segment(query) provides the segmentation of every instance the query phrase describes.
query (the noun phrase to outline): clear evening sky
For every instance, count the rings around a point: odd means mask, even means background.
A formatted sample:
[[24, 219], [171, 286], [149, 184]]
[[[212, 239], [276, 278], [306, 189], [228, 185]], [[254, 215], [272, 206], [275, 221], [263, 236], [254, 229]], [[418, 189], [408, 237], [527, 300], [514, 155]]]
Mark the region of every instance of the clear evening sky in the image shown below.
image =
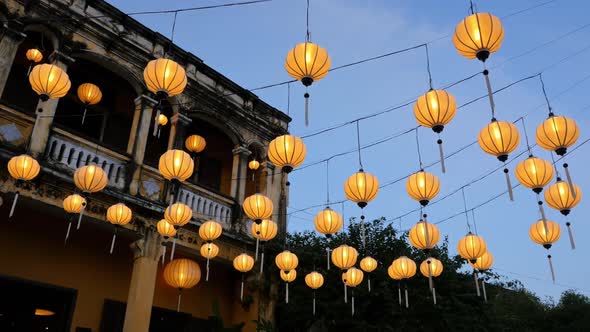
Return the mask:
[[[581, 128], [579, 144], [590, 137], [588, 116], [590, 79], [590, 37], [590, 20], [586, 14], [590, 6], [583, 0], [477, 1], [479, 11], [492, 13], [502, 18], [505, 34], [503, 46], [488, 62], [493, 87], [497, 89], [545, 69], [543, 75], [554, 112], [575, 118]], [[457, 23], [468, 14], [468, 1], [311, 0], [310, 20], [312, 41], [327, 49], [335, 66], [428, 42], [434, 86], [439, 88], [482, 70], [481, 62], [464, 58], [455, 51], [450, 37]], [[286, 52], [305, 38], [305, 0], [275, 0], [246, 6], [178, 13], [175, 42], [202, 59], [209, 65], [245, 88], [253, 88], [291, 79], [283, 68]], [[533, 192], [518, 186], [513, 203], [505, 196], [475, 210], [478, 232], [485, 238], [494, 257], [496, 272], [521, 281], [540, 296], [557, 297], [564, 289], [573, 288], [590, 296], [587, 280], [590, 226], [587, 195], [570, 215], [577, 247], [571, 251], [563, 215], [547, 207], [547, 216], [562, 225], [562, 238], [551, 248], [558, 284], [552, 285], [545, 249], [529, 240], [528, 228], [540, 217]], [[311, 87], [310, 127], [304, 125], [303, 86], [299, 83], [291, 84], [290, 115], [294, 118], [289, 130], [296, 135], [303, 135], [407, 102], [426, 92], [428, 88], [424, 48], [418, 49], [334, 72]], [[414, 134], [410, 133], [362, 151], [365, 170], [376, 175], [382, 184], [416, 171], [418, 165]], [[495, 95], [497, 118], [512, 121], [526, 114], [525, 124], [532, 145], [536, 126], [548, 116], [539, 81], [535, 77]], [[495, 158], [484, 153], [476, 144], [447, 159], [447, 174], [442, 174], [438, 166], [428, 169], [441, 178], [441, 198], [501, 165]], [[486, 98], [459, 110], [455, 119], [445, 129], [442, 136], [447, 155], [476, 140], [479, 130], [489, 122], [491, 112]], [[290, 211], [325, 203], [325, 163], [291, 173]], [[411, 105], [360, 123], [362, 144], [368, 144], [416, 126]], [[307, 164], [356, 147], [355, 126], [347, 126], [306, 140]], [[384, 216], [390, 219], [416, 208], [419, 204], [407, 197], [404, 180], [380, 190], [377, 198], [365, 209], [368, 219]], [[124, 12], [170, 9], [225, 3], [220, 0], [123, 1], [108, 0]], [[330, 195], [332, 200], [344, 199], [343, 181], [358, 169], [357, 155], [352, 153], [330, 161]], [[465, 189], [469, 209], [506, 190], [503, 173], [497, 172]], [[590, 191], [590, 176], [586, 175], [590, 149], [588, 143], [566, 157], [574, 179], [586, 196]], [[464, 211], [461, 191], [425, 210], [434, 223]], [[460, 105], [487, 93], [483, 77], [479, 76], [449, 89]], [[439, 225], [442, 234], [447, 235], [453, 253], [457, 242], [466, 232], [465, 215], [459, 215]], [[428, 164], [438, 159], [436, 136], [429, 128], [419, 130], [423, 161]], [[170, 36], [173, 14], [134, 16], [137, 20], [166, 36]], [[262, 99], [287, 113], [287, 85], [254, 92]], [[288, 224], [291, 231], [313, 229], [313, 217], [321, 207], [292, 215]], [[418, 220], [418, 212], [401, 219], [402, 229], [407, 229]], [[354, 204], [345, 203], [345, 216], [359, 216], [359, 209]], [[514, 156], [526, 149], [522, 126], [518, 124], [522, 141]], [[532, 150], [538, 157], [550, 159], [549, 153], [536, 147]], [[536, 5], [542, 6], [521, 12]]]

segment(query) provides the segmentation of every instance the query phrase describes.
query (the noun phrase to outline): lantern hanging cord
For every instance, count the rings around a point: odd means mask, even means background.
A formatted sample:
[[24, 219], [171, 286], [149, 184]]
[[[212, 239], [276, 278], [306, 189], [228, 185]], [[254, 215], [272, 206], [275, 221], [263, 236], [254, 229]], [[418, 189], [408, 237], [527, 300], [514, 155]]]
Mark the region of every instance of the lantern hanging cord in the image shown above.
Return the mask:
[[290, 81], [287, 85], [287, 115], [290, 116], [290, 103], [291, 87], [291, 83]]
[[363, 166], [361, 156], [361, 150], [360, 135], [359, 120], [357, 120], [356, 123], [357, 141], [357, 146], [359, 165], [360, 169], [363, 169]]
[[426, 56], [426, 67], [428, 75], [429, 82], [429, 86], [430, 90], [433, 90], [432, 78], [430, 65], [429, 50], [427, 42], [426, 44], [424, 44]]
[[418, 131], [418, 127], [416, 127], [415, 130], [415, 138], [416, 142], [417, 150], [418, 157], [420, 170], [423, 170], [423, 163], [422, 161], [420, 148]]
[[557, 164], [554, 157], [553, 153], [550, 152], [550, 155], [552, 160], [552, 164], [554, 168], [556, 176], [557, 177], [559, 178], [560, 177], [559, 170], [557, 166]]
[[552, 108], [551, 106], [547, 95], [545, 86], [544, 81], [542, 75], [542, 71], [540, 74], [539, 72], [539, 77], [542, 89], [543, 94], [548, 108], [549, 114], [552, 114]]
[[478, 235], [477, 224], [476, 225], [475, 213], [475, 209], [471, 209], [472, 215], [472, 220], [474, 228], [475, 234]]
[[329, 194], [330, 190], [329, 181], [329, 160], [330, 159], [326, 160], [326, 185], [327, 197], [326, 206], [329, 206], [330, 202], [330, 198]]
[[525, 123], [524, 121], [524, 117], [521, 117], [517, 120], [520, 120], [522, 124], [524, 136], [525, 136], [525, 140], [527, 148], [530, 157], [531, 156], [532, 156], [531, 146], [530, 145]]
[[475, 10], [474, 5], [472, 0], [469, 1], [470, 5], [469, 9], [471, 14], [473, 15], [475, 12]]
[[306, 15], [306, 40], [308, 43], [311, 39], [310, 35], [309, 22], [309, 16], [310, 4], [310, 0], [307, 0]]
[[468, 216], [466, 198], [464, 189], [465, 187], [464, 185], [461, 189], [462, 193], [462, 195], [464, 206], [464, 212], [468, 229], [468, 232], [471, 232], [471, 227], [470, 225]]

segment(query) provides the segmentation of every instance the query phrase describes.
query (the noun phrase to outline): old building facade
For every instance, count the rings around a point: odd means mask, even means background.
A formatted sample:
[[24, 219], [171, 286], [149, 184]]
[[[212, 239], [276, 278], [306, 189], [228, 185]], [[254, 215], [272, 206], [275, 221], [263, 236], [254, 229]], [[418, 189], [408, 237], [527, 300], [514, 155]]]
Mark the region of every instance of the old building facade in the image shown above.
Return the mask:
[[[286, 202], [282, 173], [266, 160], [266, 147], [273, 138], [286, 132], [290, 118], [206, 65], [197, 57], [183, 50], [102, 0], [6, 0], [0, 4], [0, 159], [3, 165], [0, 177], [3, 204], [0, 209], [4, 226], [0, 236], [0, 279], [4, 289], [11, 289], [0, 298], [0, 331], [36, 331], [46, 327], [48, 331], [174, 331], [190, 326], [195, 331], [205, 331], [210, 317], [216, 315], [228, 326], [246, 322], [245, 331], [255, 331], [252, 321], [259, 318], [272, 319], [272, 305], [247, 288], [245, 300], [240, 302], [240, 275], [232, 269], [231, 260], [240, 253], [254, 250], [246, 219], [240, 205], [246, 196], [259, 191], [271, 198], [275, 207], [274, 217], [283, 230], [282, 213]], [[201, 155], [194, 175], [181, 186], [179, 199], [193, 209], [193, 219], [177, 235], [176, 256], [195, 259], [204, 271], [205, 262], [199, 254], [198, 226], [205, 220], [218, 220], [223, 226], [219, 256], [211, 262], [211, 278], [183, 292], [181, 312], [177, 314], [177, 292], [163, 282], [161, 258], [165, 244], [154, 228], [167, 206], [168, 186], [158, 171], [158, 158], [169, 148], [183, 148], [185, 137], [197, 133], [207, 139], [207, 147]], [[188, 85], [182, 94], [163, 101], [162, 106], [171, 121], [153, 136], [155, 98], [144, 86], [143, 71], [148, 61], [162, 57], [173, 59], [186, 69]], [[76, 191], [71, 174], [89, 161], [97, 162], [109, 175], [107, 189], [91, 196], [79, 229], [73, 227], [67, 243], [64, 239], [69, 218], [62, 208], [62, 199]], [[70, 91], [63, 98], [40, 101], [30, 86], [27, 75], [30, 65], [24, 53], [31, 48], [42, 50], [44, 63], [52, 63], [66, 71], [72, 83]], [[11, 157], [26, 152], [35, 157], [41, 165], [41, 173], [36, 179], [18, 188], [5, 167]], [[134, 212], [133, 222], [117, 231], [117, 242], [111, 255], [109, 251], [114, 226], [105, 221], [106, 208], [122, 201]], [[89, 107], [83, 124], [81, 120], [84, 107], [77, 98], [76, 90], [81, 83], [94, 83], [101, 88], [104, 97], [98, 105]], [[16, 190], [21, 196], [12, 219], [7, 216]], [[246, 166], [253, 157], [262, 162], [255, 173]], [[35, 315], [36, 308], [51, 311], [51, 316]]]

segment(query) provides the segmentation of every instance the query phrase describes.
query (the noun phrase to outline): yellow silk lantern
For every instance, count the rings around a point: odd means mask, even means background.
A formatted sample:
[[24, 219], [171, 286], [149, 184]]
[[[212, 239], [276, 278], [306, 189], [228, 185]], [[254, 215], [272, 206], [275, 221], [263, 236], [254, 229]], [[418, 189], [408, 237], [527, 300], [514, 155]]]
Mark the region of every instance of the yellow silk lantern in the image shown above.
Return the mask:
[[182, 203], [176, 203], [167, 207], [164, 214], [165, 220], [175, 227], [185, 226], [192, 218], [192, 210], [189, 206]]
[[216, 244], [212, 243], [205, 243], [200, 247], [200, 252], [203, 257], [207, 259], [212, 259], [216, 257], [219, 253], [219, 248]]
[[204, 241], [209, 242], [210, 242], [220, 237], [222, 233], [222, 229], [223, 229], [221, 224], [215, 221], [211, 220], [204, 222], [199, 228], [199, 235]]
[[271, 217], [273, 212], [273, 204], [271, 200], [267, 197], [261, 194], [255, 194], [245, 198], [243, 204], [243, 209], [247, 217], [254, 221], [256, 223], [261, 223], [263, 219], [267, 219]]
[[196, 135], [191, 135], [185, 139], [185, 146], [187, 150], [193, 153], [199, 153], [203, 151], [205, 149], [206, 145], [206, 140], [202, 136]]
[[283, 270], [280, 270], [280, 276], [282, 280], [288, 283], [292, 282], [296, 279], [297, 273], [297, 271], [295, 270], [290, 270], [287, 272]]
[[326, 50], [316, 44], [309, 42], [305, 42], [297, 45], [287, 53], [285, 67], [288, 73], [294, 78], [301, 81], [306, 86], [310, 86], [313, 82], [321, 79], [327, 75], [331, 65], [331, 60]]
[[520, 140], [518, 130], [516, 126], [513, 123], [505, 121], [498, 121], [492, 118], [492, 122], [481, 130], [478, 137], [478, 142], [483, 151], [489, 154], [496, 156], [502, 163], [508, 159], [508, 155], [518, 147]]
[[361, 269], [366, 272], [369, 273], [373, 272], [377, 267], [378, 265], [377, 261], [373, 258], [369, 256], [362, 258], [359, 264]]
[[37, 177], [40, 171], [40, 166], [38, 162], [32, 157], [26, 154], [23, 154], [18, 156], [12, 157], [9, 161], [7, 167], [9, 173], [15, 180], [20, 181], [29, 181]]
[[107, 222], [108, 220], [111, 224], [118, 225], [123, 225], [127, 224], [131, 221], [132, 217], [132, 213], [131, 209], [122, 203], [118, 203], [109, 207], [106, 214]]
[[248, 272], [253, 268], [254, 264], [254, 258], [249, 255], [245, 253], [243, 253], [234, 258], [233, 263], [234, 268], [238, 271], [244, 273]]
[[358, 252], [354, 247], [350, 246], [344, 244], [334, 249], [331, 254], [331, 259], [333, 264], [343, 270], [345, 270], [355, 265], [358, 257]]
[[549, 220], [539, 220], [531, 226], [529, 230], [529, 235], [532, 241], [542, 245], [544, 248], [548, 249], [559, 239], [561, 234], [561, 230], [559, 224], [553, 221]]
[[496, 52], [501, 46], [504, 36], [504, 31], [499, 18], [489, 13], [477, 13], [467, 17], [457, 25], [453, 37], [453, 42], [459, 54], [469, 59], [476, 58], [483, 62], [488, 58], [490, 54]]
[[79, 167], [75, 172], [73, 177], [76, 187], [86, 193], [92, 193], [97, 192], [102, 190], [106, 187], [108, 180], [108, 175], [102, 168], [95, 164], [90, 164], [90, 165]]
[[484, 271], [489, 269], [493, 264], [494, 260], [493, 255], [488, 251], [486, 251], [483, 255], [478, 258], [477, 259], [475, 263], [468, 262], [474, 268], [480, 271]]
[[156, 225], [158, 233], [166, 239], [170, 237], [174, 237], [175, 236], [177, 232], [173, 225], [168, 222], [167, 220], [163, 219], [161, 219]]
[[376, 177], [369, 173], [365, 173], [361, 168], [359, 171], [348, 178], [344, 185], [344, 190], [347, 198], [356, 203], [359, 207], [363, 208], [376, 197], [379, 189], [379, 183]]
[[256, 159], [252, 159], [248, 164], [249, 169], [255, 171], [259, 168], [260, 164]]
[[293, 253], [287, 250], [284, 250], [284, 251], [278, 254], [275, 259], [276, 266], [281, 270], [288, 272], [297, 268], [298, 264], [298, 257]]
[[419, 125], [430, 128], [437, 133], [441, 133], [446, 125], [453, 119], [456, 113], [456, 104], [454, 96], [443, 90], [431, 90], [419, 97], [414, 106], [414, 115]]
[[34, 66], [29, 76], [29, 81], [33, 90], [37, 93], [42, 101], [46, 101], [49, 99], [59, 98], [65, 96], [71, 87], [71, 83], [67, 74], [67, 73], [57, 66], [48, 64], [40, 64], [35, 66]]
[[552, 180], [554, 173], [552, 164], [549, 161], [539, 158], [531, 156], [525, 160], [518, 163], [515, 169], [515, 174], [520, 183], [524, 186], [531, 189], [536, 193], [540, 193], [547, 184]]
[[149, 62], [144, 70], [144, 80], [148, 89], [153, 93], [158, 95], [161, 97], [171, 97], [182, 93], [187, 85], [187, 77], [184, 68], [177, 63], [169, 59], [160, 58]]
[[441, 275], [443, 271], [443, 265], [441, 261], [437, 259], [430, 257], [429, 257], [420, 264], [420, 271], [423, 276], [428, 277], [437, 277]]
[[316, 215], [314, 219], [314, 225], [316, 230], [320, 233], [326, 235], [326, 237], [330, 237], [341, 229], [343, 225], [343, 219], [341, 215], [337, 212], [327, 207]]
[[41, 51], [37, 49], [33, 48], [34, 49], [28, 49], [26, 53], [26, 59], [34, 63], [38, 63], [43, 59], [43, 55]]
[[408, 179], [406, 183], [406, 189], [409, 196], [413, 199], [420, 202], [421, 206], [426, 206], [440, 191], [440, 183], [438, 177], [422, 170], [411, 175]]
[[189, 259], [179, 258], [181, 259], [175, 259], [167, 264], [164, 270], [164, 280], [172, 287], [179, 289], [185, 289], [194, 287], [200, 281], [201, 275], [201, 271], [199, 265], [195, 262]]
[[315, 271], [308, 273], [305, 277], [305, 282], [307, 286], [315, 290], [316, 289], [320, 288], [324, 283], [324, 279], [323, 275]]
[[575, 191], [575, 195], [571, 190], [569, 185], [558, 177], [556, 183], [548, 187], [544, 195], [546, 203], [551, 207], [555, 209], [560, 211], [564, 215], [568, 215], [573, 207], [575, 207], [580, 202], [582, 195], [580, 187], [574, 184], [573, 187]]
[[392, 278], [396, 280], [407, 279], [412, 277], [415, 275], [417, 267], [415, 262], [409, 258], [405, 256], [401, 256], [393, 261], [391, 265], [391, 271], [390, 276], [393, 275]]
[[418, 249], [427, 251], [433, 248], [438, 242], [440, 238], [440, 232], [437, 226], [431, 223], [428, 223], [422, 220], [421, 220], [411, 228], [408, 236], [410, 244], [414, 247]]
[[273, 221], [269, 219], [263, 219], [260, 224], [252, 223], [251, 227], [252, 235], [257, 239], [264, 241], [268, 241], [273, 239], [277, 235], [278, 229], [278, 225]]
[[473, 234], [470, 232], [459, 241], [457, 249], [461, 257], [473, 263], [486, 252], [487, 248], [486, 244], [483, 238], [479, 236]]
[[63, 207], [64, 209], [67, 213], [76, 214], [80, 213], [85, 206], [86, 204], [86, 199], [81, 196], [77, 194], [71, 194], [66, 197], [63, 201]]
[[283, 172], [290, 173], [295, 168], [302, 164], [306, 155], [306, 147], [301, 138], [291, 135], [283, 135], [274, 139], [269, 143], [268, 152], [268, 158], [273, 164], [282, 169]]
[[84, 83], [79, 86], [77, 92], [78, 98], [79, 96], [80, 101], [86, 105], [94, 105], [100, 102], [102, 98], [102, 93], [99, 87], [91, 83]]
[[[390, 278], [394, 280], [401, 280], [401, 279], [397, 273], [393, 265], [390, 265], [387, 271]], [[401, 299], [400, 302], [401, 304]]]
[[357, 286], [363, 281], [364, 275], [363, 271], [359, 269], [352, 267], [353, 268], [349, 268], [345, 273], [344, 271], [344, 276], [345, 282], [348, 287], [355, 287]]
[[192, 159], [189, 154], [181, 150], [168, 150], [160, 157], [158, 166], [160, 173], [165, 179], [170, 180], [177, 180], [182, 182], [189, 178], [193, 174], [194, 168], [194, 163]]
[[158, 117], [158, 122], [159, 126], [163, 126], [167, 125], [168, 121], [168, 117], [163, 114], [159, 114]]
[[579, 129], [576, 123], [573, 119], [562, 116], [556, 116], [552, 113], [550, 113], [548, 118], [539, 125], [536, 131], [536, 140], [538, 145], [547, 150], [556, 152], [556, 154], [563, 156], [567, 152], [567, 148], [575, 144], [579, 137]]

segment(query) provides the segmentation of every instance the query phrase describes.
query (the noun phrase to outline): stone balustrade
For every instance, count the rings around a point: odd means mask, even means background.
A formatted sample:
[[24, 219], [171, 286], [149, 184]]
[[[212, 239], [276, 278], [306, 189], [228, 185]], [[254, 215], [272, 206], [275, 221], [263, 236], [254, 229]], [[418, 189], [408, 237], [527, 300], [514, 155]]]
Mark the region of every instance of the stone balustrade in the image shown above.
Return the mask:
[[230, 229], [232, 222], [232, 210], [233, 202], [231, 199], [207, 192], [203, 189], [190, 185], [182, 188], [180, 192], [179, 201], [191, 207], [196, 218], [206, 220], [214, 220], [220, 222], [225, 229]]

